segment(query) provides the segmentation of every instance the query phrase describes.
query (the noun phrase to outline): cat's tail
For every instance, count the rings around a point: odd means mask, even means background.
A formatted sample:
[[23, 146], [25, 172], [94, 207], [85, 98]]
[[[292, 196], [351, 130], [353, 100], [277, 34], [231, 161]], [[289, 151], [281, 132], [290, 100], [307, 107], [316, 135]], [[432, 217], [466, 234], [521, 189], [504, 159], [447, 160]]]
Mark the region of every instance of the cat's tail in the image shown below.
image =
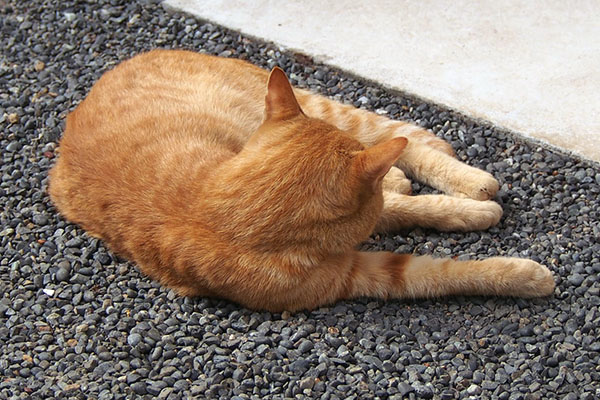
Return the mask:
[[531, 260], [498, 257], [481, 260], [462, 261], [451, 259], [438, 259], [427, 256], [402, 255], [384, 252], [357, 252], [347, 278], [344, 297], [350, 298], [363, 296], [385, 298], [427, 298], [451, 295], [491, 295], [525, 297], [525, 298], [547, 296], [553, 293], [555, 284], [552, 274], [548, 268]]

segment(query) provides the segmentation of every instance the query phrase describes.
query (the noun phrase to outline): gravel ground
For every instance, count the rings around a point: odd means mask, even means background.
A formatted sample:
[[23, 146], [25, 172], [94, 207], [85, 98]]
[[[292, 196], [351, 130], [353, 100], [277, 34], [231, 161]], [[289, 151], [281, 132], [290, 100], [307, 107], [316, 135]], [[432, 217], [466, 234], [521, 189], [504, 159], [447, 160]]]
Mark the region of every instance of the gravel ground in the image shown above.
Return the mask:
[[[0, 221], [0, 399], [223, 398], [424, 399], [596, 399], [600, 397], [600, 299], [599, 220], [600, 166], [546, 149], [489, 126], [464, 118], [454, 112], [394, 93], [258, 41], [184, 15], [169, 13], [155, 2], [0, 0], [0, 146], [1, 150]], [[483, 233], [446, 234], [423, 230], [371, 238], [365, 248], [474, 257], [501, 255], [529, 257], [548, 265], [555, 272], [558, 286], [552, 299], [532, 300], [458, 297], [433, 301], [353, 301], [294, 315], [252, 312], [225, 301], [181, 298], [145, 278], [131, 265], [113, 256], [102, 244], [60, 218], [46, 196], [47, 171], [52, 164], [65, 114], [76, 106], [102, 72], [138, 52], [157, 47], [184, 48], [246, 59], [264, 67], [282, 66], [297, 84], [400, 119], [412, 120], [450, 141], [461, 158], [494, 174], [503, 185], [498, 197], [506, 212], [501, 224]], [[415, 185], [416, 192], [429, 190]]]

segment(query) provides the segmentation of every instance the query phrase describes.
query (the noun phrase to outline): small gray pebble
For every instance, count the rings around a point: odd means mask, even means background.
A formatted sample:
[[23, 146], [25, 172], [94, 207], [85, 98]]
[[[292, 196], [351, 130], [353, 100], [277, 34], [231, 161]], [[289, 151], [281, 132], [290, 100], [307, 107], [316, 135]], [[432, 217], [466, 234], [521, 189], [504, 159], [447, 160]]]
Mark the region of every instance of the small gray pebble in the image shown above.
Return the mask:
[[314, 347], [313, 343], [311, 341], [304, 339], [299, 343], [298, 350], [302, 353], [306, 353], [312, 350]]
[[133, 333], [129, 335], [127, 339], [128, 344], [132, 346], [136, 346], [142, 341], [142, 337], [140, 334], [136, 333]]
[[143, 382], [136, 382], [131, 385], [131, 390], [132, 388], [133, 392], [139, 395], [145, 395], [147, 392], [146, 388], [146, 384]]
[[66, 281], [70, 278], [70, 269], [64, 268], [59, 268], [59, 269], [56, 273], [56, 277], [57, 281], [61, 282]]

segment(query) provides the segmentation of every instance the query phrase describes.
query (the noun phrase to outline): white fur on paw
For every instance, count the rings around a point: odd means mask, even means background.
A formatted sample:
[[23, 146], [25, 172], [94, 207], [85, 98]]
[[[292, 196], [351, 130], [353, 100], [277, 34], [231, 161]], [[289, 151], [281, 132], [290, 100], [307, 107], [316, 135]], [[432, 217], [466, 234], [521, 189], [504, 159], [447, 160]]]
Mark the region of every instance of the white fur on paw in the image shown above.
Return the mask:
[[501, 219], [503, 212], [502, 208], [498, 203], [491, 201], [480, 201], [469, 199], [463, 199], [459, 205], [460, 209], [455, 210], [444, 230], [454, 230], [465, 231], [484, 230], [497, 224]]
[[499, 183], [492, 175], [484, 171], [475, 168], [469, 167], [469, 171], [463, 175], [463, 178], [453, 194], [459, 197], [470, 198], [476, 200], [483, 201], [492, 199], [496, 194], [499, 189]]

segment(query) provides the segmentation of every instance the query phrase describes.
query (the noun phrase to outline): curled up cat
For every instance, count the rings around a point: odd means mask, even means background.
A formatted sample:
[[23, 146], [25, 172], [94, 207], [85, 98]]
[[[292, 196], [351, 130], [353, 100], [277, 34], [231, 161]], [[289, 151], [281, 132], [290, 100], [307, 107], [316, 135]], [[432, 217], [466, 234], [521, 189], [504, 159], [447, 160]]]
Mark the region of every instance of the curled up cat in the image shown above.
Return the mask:
[[[109, 245], [110, 249], [136, 263], [142, 272], [184, 296], [210, 296], [228, 299], [250, 308], [274, 311], [311, 309], [343, 299], [362, 297], [391, 298], [421, 298], [455, 295], [547, 296], [554, 292], [554, 278], [547, 268], [531, 260], [498, 257], [482, 260], [462, 261], [384, 252], [361, 252], [354, 249], [374, 231], [389, 231], [418, 226], [447, 231], [483, 230], [499, 222], [503, 209], [492, 200], [499, 187], [492, 175], [457, 161], [450, 145], [421, 128], [355, 108], [291, 86], [282, 70], [275, 68], [269, 73], [246, 62], [175, 50], [156, 50], [134, 57], [104, 74], [77, 108], [68, 116], [57, 162], [50, 174], [49, 194], [60, 213]], [[447, 194], [411, 196], [409, 176]]]

